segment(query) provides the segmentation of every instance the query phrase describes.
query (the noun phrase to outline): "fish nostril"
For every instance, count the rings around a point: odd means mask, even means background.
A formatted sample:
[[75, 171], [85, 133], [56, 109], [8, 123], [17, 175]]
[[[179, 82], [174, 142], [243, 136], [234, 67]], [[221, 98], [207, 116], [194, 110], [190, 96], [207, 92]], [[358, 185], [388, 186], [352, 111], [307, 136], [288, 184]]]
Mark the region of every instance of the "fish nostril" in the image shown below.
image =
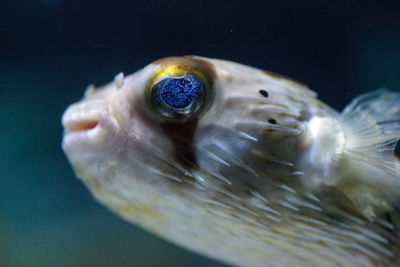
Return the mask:
[[93, 129], [98, 125], [98, 120], [91, 120], [89, 121], [73, 121], [68, 123], [65, 128], [66, 130], [66, 132], [72, 132], [85, 131]]

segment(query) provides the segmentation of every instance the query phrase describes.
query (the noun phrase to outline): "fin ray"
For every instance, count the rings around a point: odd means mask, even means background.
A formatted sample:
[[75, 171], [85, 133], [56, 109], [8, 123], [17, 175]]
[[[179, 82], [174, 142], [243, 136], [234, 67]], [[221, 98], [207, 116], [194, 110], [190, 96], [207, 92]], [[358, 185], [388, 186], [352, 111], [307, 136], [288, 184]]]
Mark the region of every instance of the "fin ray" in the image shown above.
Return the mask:
[[400, 178], [399, 159], [396, 158], [394, 152], [395, 144], [400, 140], [400, 93], [387, 90], [388, 89], [380, 89], [370, 93], [364, 94], [354, 99], [344, 110], [341, 114], [339, 120], [343, 128], [345, 136], [345, 143], [343, 161], [341, 172], [342, 179], [340, 186], [342, 190], [355, 204], [364, 216], [372, 219], [393, 207], [393, 201], [400, 198]]

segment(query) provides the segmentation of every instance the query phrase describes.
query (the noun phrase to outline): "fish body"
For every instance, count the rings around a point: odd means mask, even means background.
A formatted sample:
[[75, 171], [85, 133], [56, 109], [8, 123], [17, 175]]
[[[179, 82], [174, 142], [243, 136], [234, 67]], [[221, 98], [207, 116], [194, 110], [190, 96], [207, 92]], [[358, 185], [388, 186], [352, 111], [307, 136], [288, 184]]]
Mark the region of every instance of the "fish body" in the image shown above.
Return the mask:
[[400, 136], [400, 94], [385, 90], [380, 90], [358, 97], [340, 113], [318, 100], [315, 93], [303, 84], [285, 77], [233, 62], [194, 56], [163, 58], [126, 77], [119, 73], [111, 83], [99, 88], [89, 87], [82, 100], [68, 107], [63, 116], [64, 135], [62, 146], [76, 174], [87, 186], [96, 199], [121, 217], [176, 244], [206, 256], [237, 266], [284, 266], [288, 265], [325, 266], [356, 266], [397, 265], [400, 261], [399, 218], [400, 170], [398, 140]]

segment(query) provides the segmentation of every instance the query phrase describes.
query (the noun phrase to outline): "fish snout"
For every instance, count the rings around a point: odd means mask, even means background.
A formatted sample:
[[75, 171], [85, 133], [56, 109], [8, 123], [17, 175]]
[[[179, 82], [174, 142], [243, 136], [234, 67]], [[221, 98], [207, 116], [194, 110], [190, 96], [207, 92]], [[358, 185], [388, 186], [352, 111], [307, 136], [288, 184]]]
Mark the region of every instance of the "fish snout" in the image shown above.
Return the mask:
[[89, 155], [93, 154], [93, 156], [99, 155], [100, 149], [104, 148], [104, 146], [110, 143], [110, 137], [115, 136], [117, 129], [117, 123], [106, 101], [102, 100], [94, 100], [90, 101], [85, 101], [76, 103], [67, 108], [62, 117], [62, 125], [64, 129], [64, 133], [62, 143], [62, 148], [68, 157], [86, 157]]

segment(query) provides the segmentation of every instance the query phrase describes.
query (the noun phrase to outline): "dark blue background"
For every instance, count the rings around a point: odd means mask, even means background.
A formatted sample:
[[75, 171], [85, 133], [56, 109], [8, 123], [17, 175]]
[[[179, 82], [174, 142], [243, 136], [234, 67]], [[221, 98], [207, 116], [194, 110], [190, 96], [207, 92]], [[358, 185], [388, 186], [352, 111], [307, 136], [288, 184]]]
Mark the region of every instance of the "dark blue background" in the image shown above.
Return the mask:
[[100, 85], [109, 81], [120, 71], [129, 74], [158, 58], [166, 56], [192, 54], [233, 60], [287, 75], [310, 85], [326, 103], [341, 110], [352, 98], [361, 93], [383, 86], [400, 91], [400, 1], [265, 1], [88, 1], [33, 0], [29, 1], [1, 1], [0, 6], [0, 249], [0, 266], [202, 266], [221, 266], [216, 263], [173, 246], [121, 220], [96, 203], [81, 182], [75, 178], [60, 148], [62, 132], [59, 118], [67, 105], [78, 100], [89, 83]]

